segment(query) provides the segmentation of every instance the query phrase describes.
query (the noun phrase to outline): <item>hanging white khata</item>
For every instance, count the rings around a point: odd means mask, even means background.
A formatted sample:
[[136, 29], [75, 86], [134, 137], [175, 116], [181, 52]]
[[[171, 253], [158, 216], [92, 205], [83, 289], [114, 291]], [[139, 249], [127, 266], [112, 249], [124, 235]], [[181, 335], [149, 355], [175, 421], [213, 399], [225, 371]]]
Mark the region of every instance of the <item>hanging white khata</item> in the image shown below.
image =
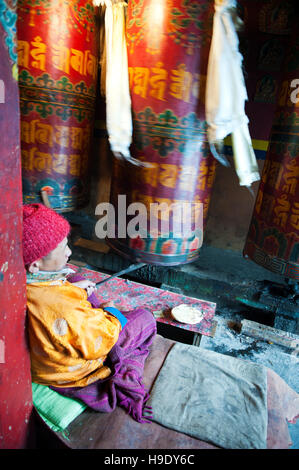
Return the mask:
[[216, 158], [225, 163], [217, 153], [215, 145], [231, 133], [235, 167], [239, 180], [240, 185], [250, 187], [253, 182], [258, 181], [260, 177], [248, 127], [248, 119], [245, 113], [245, 102], [248, 98], [242, 71], [242, 56], [238, 50], [239, 42], [234, 20], [236, 4], [236, 0], [215, 0], [215, 12], [213, 22], [213, 32], [208, 64], [206, 94], [206, 118], [208, 126], [208, 139], [212, 152]]
[[129, 148], [132, 141], [132, 126], [131, 101], [129, 87], [127, 51], [125, 32], [125, 16], [127, 3], [121, 0], [93, 0], [94, 6], [100, 6], [105, 8], [105, 43], [102, 49], [101, 66], [102, 64], [101, 77], [101, 91], [104, 92], [106, 99], [106, 126], [111, 150], [117, 158], [122, 158], [135, 164], [140, 164], [139, 161], [131, 157]]

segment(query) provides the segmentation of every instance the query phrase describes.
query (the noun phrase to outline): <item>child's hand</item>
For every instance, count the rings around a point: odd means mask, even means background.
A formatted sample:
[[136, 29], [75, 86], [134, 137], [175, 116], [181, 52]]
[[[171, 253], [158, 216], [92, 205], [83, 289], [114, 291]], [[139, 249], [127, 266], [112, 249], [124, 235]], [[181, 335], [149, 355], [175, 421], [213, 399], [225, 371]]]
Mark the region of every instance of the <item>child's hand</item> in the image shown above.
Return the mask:
[[109, 301], [102, 303], [100, 306], [100, 308], [105, 309], [107, 307], [112, 307], [117, 308], [114, 303], [113, 301]]
[[89, 297], [92, 293], [93, 293], [95, 289], [96, 283], [92, 281], [85, 279], [87, 280], [83, 280], [75, 282], [72, 284], [78, 287], [82, 288], [86, 290]]

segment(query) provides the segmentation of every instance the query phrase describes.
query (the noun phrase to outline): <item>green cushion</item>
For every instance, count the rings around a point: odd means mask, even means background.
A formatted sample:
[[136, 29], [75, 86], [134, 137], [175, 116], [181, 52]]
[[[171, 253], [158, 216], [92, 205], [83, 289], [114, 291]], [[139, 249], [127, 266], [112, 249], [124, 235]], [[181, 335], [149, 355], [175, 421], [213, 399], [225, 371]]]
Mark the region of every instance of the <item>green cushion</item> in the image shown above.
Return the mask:
[[32, 384], [33, 403], [38, 413], [51, 429], [57, 432], [64, 431], [71, 422], [87, 408], [87, 405], [78, 400], [67, 397], [64, 396], [46, 386], [34, 383]]

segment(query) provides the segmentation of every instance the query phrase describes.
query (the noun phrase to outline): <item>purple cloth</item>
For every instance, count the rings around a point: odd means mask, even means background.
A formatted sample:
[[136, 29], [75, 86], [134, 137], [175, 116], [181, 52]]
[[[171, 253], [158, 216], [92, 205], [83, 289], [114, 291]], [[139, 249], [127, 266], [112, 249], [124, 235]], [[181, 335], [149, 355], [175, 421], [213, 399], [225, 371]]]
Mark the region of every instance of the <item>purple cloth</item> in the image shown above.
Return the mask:
[[[78, 387], [62, 388], [50, 387], [54, 390], [63, 395], [81, 400], [94, 410], [102, 412], [112, 412], [117, 405], [126, 409], [131, 416], [138, 422], [149, 422], [151, 415], [151, 409], [145, 405], [149, 395], [142, 382], [144, 368], [144, 364], [149, 352], [149, 348], [156, 334], [156, 321], [151, 312], [143, 308], [137, 308], [130, 312], [122, 312], [128, 321], [120, 333], [118, 341], [111, 350], [105, 362], [111, 368], [112, 372], [108, 379], [99, 380], [85, 387]], [[88, 299], [94, 308], [98, 308], [101, 303], [94, 292]], [[79, 275], [73, 275], [68, 278], [69, 282], [76, 282], [85, 278]]]

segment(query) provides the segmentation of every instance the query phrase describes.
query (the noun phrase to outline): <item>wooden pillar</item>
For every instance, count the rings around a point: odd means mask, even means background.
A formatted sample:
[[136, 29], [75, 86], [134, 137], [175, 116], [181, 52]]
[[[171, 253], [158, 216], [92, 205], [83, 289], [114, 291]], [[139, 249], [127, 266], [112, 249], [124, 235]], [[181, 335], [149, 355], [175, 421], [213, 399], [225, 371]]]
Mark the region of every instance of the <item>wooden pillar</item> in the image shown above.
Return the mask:
[[25, 334], [26, 292], [25, 277], [25, 272], [22, 259], [22, 199], [20, 155], [19, 104], [18, 84], [17, 80], [15, 22], [16, 18], [15, 3], [7, 3], [1, 0], [0, 17], [0, 131], [1, 138], [0, 157], [0, 185], [1, 189], [0, 208], [0, 449], [17, 449], [26, 448], [31, 437], [30, 419], [32, 410], [32, 402], [30, 361]]

